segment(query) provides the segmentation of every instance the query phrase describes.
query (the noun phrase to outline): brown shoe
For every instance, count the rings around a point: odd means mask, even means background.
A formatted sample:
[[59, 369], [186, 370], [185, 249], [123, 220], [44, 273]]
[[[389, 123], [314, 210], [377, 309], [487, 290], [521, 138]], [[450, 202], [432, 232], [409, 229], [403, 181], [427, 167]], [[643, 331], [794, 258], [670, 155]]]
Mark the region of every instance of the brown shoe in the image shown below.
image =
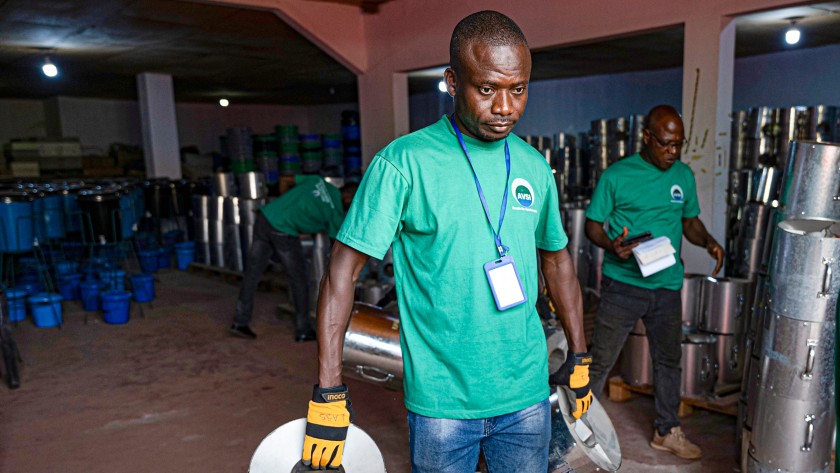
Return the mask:
[[650, 445], [653, 449], [670, 452], [681, 458], [692, 460], [701, 458], [702, 454], [701, 449], [695, 444], [688, 440], [679, 426], [671, 428], [669, 433], [664, 436], [660, 436], [657, 430], [654, 428], [654, 435]]

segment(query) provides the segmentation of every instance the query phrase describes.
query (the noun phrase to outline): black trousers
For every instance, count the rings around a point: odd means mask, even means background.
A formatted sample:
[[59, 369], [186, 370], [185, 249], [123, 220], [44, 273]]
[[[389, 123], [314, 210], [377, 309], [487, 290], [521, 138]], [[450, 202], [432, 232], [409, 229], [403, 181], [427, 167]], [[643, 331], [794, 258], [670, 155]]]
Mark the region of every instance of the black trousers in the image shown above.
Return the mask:
[[252, 319], [255, 294], [260, 280], [269, 263], [271, 255], [277, 255], [287, 275], [288, 282], [291, 290], [295, 309], [295, 325], [296, 331], [303, 331], [312, 328], [309, 316], [308, 271], [299, 237], [285, 234], [274, 229], [262, 213], [260, 212], [255, 223], [253, 239], [245, 263], [245, 271], [236, 308], [234, 323], [238, 325], [248, 325]]
[[591, 389], [596, 396], [601, 396], [609, 373], [616, 361], [636, 321], [641, 318], [646, 328], [653, 368], [656, 418], [654, 424], [660, 432], [665, 432], [680, 424], [678, 412], [681, 399], [682, 311], [680, 291], [661, 289], [652, 290], [626, 284], [604, 277], [602, 281], [602, 295], [594, 328], [591, 352], [593, 360], [590, 370]]

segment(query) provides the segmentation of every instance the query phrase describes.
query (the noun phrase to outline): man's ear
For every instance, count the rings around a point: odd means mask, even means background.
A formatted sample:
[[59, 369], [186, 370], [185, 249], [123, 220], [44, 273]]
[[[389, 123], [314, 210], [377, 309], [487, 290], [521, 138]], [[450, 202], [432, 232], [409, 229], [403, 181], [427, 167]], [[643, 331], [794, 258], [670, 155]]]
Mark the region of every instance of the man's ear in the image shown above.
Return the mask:
[[446, 84], [447, 92], [451, 97], [455, 97], [457, 89], [457, 78], [454, 70], [450, 67], [444, 71], [444, 80]]

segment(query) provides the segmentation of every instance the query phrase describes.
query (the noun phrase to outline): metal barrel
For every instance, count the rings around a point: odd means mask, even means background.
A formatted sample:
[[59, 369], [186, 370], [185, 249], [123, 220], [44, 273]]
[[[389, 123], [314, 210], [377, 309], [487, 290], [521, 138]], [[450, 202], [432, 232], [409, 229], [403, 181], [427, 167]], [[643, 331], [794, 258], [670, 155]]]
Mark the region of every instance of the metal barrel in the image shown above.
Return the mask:
[[214, 173], [211, 186], [213, 194], [216, 196], [231, 196], [236, 194], [236, 187], [234, 175], [231, 173]]
[[625, 383], [636, 386], [653, 385], [653, 369], [647, 336], [631, 333], [628, 337], [621, 354], [620, 371], [622, 379]]
[[785, 207], [785, 218], [840, 219], [840, 145], [810, 141], [794, 141], [791, 146], [790, 156], [782, 179], [783, 183], [779, 199], [780, 203]]
[[718, 367], [715, 385], [722, 386], [736, 384], [741, 382], [746, 361], [745, 358], [745, 333], [738, 333], [736, 334], [715, 334], [716, 342], [715, 346], [716, 360]]
[[702, 396], [711, 392], [716, 382], [717, 374], [715, 359], [715, 348], [716, 341], [713, 335], [706, 334], [687, 334], [683, 340], [681, 365], [682, 371], [681, 396]]
[[399, 318], [392, 315], [375, 306], [357, 302], [354, 306], [345, 335], [342, 356], [342, 372], [343, 376], [374, 383], [393, 390], [401, 390], [403, 374], [402, 354], [399, 337]]
[[734, 278], [720, 278], [706, 277], [703, 281], [702, 295], [703, 299], [699, 328], [704, 331], [719, 334], [735, 334], [744, 332], [746, 315], [752, 292], [752, 282], [746, 279]]
[[732, 113], [731, 122], [730, 163], [729, 164], [729, 170], [739, 170], [745, 167], [746, 135], [746, 131], [748, 116], [748, 111], [738, 111]]
[[629, 138], [628, 149], [628, 155], [638, 153], [642, 150], [644, 144], [643, 141], [643, 132], [645, 128], [645, 124], [646, 116], [643, 114], [634, 114], [629, 116], [628, 131]]
[[244, 199], [260, 199], [266, 196], [265, 178], [263, 173], [253, 172], [245, 172], [237, 176], [239, 187], [238, 196]]
[[683, 284], [681, 291], [682, 309], [682, 322], [684, 331], [691, 331], [696, 330], [699, 321], [702, 304], [702, 290], [704, 275], [688, 273], [684, 275]]

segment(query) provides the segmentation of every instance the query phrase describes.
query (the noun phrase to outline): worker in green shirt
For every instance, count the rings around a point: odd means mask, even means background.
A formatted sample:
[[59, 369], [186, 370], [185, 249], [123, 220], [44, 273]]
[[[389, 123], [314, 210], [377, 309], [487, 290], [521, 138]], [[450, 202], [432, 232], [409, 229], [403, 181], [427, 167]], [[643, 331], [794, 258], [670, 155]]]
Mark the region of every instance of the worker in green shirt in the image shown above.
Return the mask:
[[[692, 170], [679, 160], [685, 141], [683, 123], [677, 111], [671, 106], [659, 105], [648, 113], [641, 152], [617, 162], [606, 169], [598, 182], [586, 213], [585, 231], [588, 238], [606, 251], [602, 266], [601, 297], [592, 342], [591, 384], [596, 397], [601, 395], [607, 378], [632, 328], [640, 318], [644, 322], [649, 342], [654, 374], [656, 419], [653, 438], [650, 444], [653, 448], [671, 452], [683, 458], [696, 459], [701, 457], [701, 449], [686, 438], [680, 427], [678, 412], [680, 402], [681, 372], [682, 307], [680, 290], [683, 284], [684, 270], [679, 254], [683, 235], [693, 244], [705, 248], [717, 262], [714, 275], [720, 270], [724, 252], [699, 219], [700, 209], [697, 199], [695, 179]], [[632, 253], [640, 243], [625, 244], [625, 238], [647, 232], [654, 238], [666, 236], [676, 251], [677, 263], [644, 278]], [[603, 228], [609, 219], [609, 232]]]
[[588, 377], [589, 362], [582, 327], [582, 299], [560, 218], [558, 194], [550, 167], [535, 149], [511, 133], [526, 106], [531, 65], [529, 48], [521, 29], [509, 18], [497, 12], [483, 11], [466, 17], [455, 27], [450, 44], [450, 67], [444, 72], [448, 91], [454, 98], [455, 112], [432, 125], [396, 140], [376, 154], [365, 173], [360, 188], [338, 235], [322, 285], [318, 306], [319, 378], [311, 399], [302, 461], [314, 468], [340, 465], [351, 413], [349, 393], [341, 378], [341, 347], [352, 308], [355, 281], [369, 256], [381, 259], [392, 246], [404, 371], [404, 401], [408, 411], [411, 464], [414, 473], [474, 473], [481, 450], [490, 471], [546, 473], [551, 433], [546, 339], [536, 308], [540, 264], [572, 351], [555, 378], [575, 393], [575, 416], [584, 414], [592, 400]]
[[273, 254], [277, 256], [285, 269], [295, 308], [295, 338], [298, 342], [315, 340], [316, 336], [309, 319], [309, 301], [308, 272], [299, 235], [326, 232], [334, 239], [343, 220], [345, 209], [349, 206], [358, 185], [351, 183], [345, 184], [340, 190], [317, 175], [300, 175], [294, 177], [294, 186], [282, 195], [261, 208], [254, 226], [253, 240], [248, 252], [243, 279], [233, 322], [229, 329], [232, 334], [243, 338], [254, 339], [256, 335], [250, 327], [256, 288]]

